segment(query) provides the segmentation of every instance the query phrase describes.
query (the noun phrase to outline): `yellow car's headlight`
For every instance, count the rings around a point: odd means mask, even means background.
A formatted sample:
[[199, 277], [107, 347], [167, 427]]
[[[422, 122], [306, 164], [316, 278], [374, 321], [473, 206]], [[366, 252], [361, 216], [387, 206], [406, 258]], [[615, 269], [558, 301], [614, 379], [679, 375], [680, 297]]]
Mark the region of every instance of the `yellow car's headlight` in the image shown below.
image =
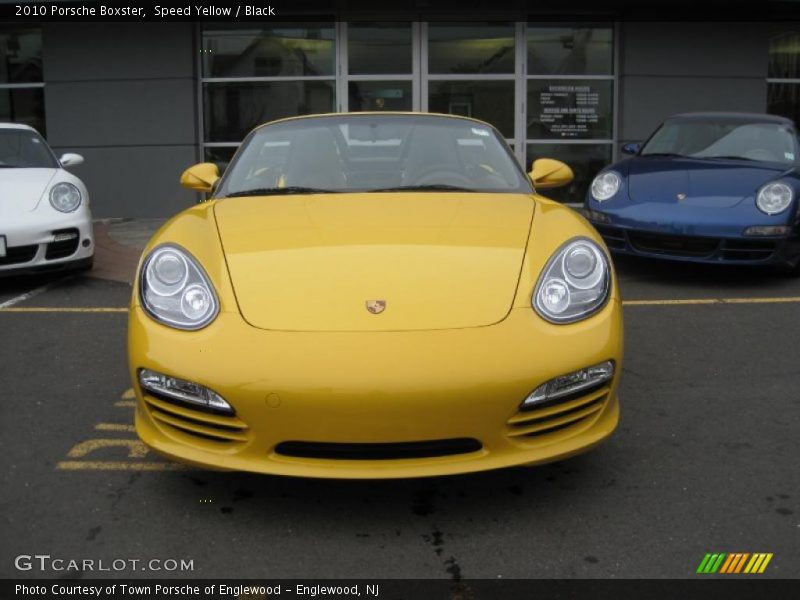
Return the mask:
[[575, 322], [588, 317], [604, 306], [610, 291], [610, 273], [609, 262], [603, 250], [594, 242], [586, 238], [575, 238], [566, 243], [555, 252], [546, 265], [540, 277], [533, 295], [532, 304], [537, 313], [550, 322], [562, 324]]
[[157, 321], [169, 326], [186, 330], [195, 330], [203, 328], [213, 321], [219, 310], [218, 299], [211, 283], [201, 266], [187, 251], [177, 246], [169, 244], [160, 246], [152, 251], [142, 266], [140, 285], [140, 297], [142, 305], [150, 316]]

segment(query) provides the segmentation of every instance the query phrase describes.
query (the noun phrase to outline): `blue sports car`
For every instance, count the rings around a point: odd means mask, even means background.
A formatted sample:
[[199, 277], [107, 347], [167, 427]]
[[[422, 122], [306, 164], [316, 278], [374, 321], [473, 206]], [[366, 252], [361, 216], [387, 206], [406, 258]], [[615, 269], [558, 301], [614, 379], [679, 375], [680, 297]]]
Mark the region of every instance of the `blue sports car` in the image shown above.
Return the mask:
[[594, 179], [587, 193], [584, 213], [601, 234], [610, 250], [616, 253], [694, 262], [769, 265], [800, 273], [800, 213], [797, 199], [800, 194], [800, 141], [792, 120], [770, 115], [728, 113], [690, 113], [668, 118], [644, 144], [627, 144], [622, 151], [633, 156], [603, 169]]

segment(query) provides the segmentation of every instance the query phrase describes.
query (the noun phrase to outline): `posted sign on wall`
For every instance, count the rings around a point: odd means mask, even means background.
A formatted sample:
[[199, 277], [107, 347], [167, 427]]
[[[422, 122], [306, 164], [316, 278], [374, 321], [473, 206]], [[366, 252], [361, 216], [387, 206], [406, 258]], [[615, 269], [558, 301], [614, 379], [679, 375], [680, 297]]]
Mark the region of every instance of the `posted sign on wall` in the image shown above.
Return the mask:
[[549, 125], [551, 133], [563, 137], [584, 137], [590, 132], [590, 126], [598, 124], [599, 93], [588, 85], [550, 85], [540, 93], [541, 123]]
[[609, 81], [584, 81], [576, 82], [550, 80], [546, 81], [529, 82], [528, 98], [529, 110], [528, 138], [553, 139], [602, 139], [610, 137], [611, 113], [610, 109], [611, 85]]

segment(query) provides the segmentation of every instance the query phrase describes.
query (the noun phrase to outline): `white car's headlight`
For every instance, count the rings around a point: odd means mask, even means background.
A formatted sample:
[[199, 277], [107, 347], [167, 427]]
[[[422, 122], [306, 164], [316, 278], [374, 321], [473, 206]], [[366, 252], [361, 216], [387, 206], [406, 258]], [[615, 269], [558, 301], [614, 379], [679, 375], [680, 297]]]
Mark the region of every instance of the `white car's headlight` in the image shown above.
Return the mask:
[[594, 242], [586, 238], [576, 238], [568, 242], [556, 251], [547, 264], [537, 284], [532, 300], [533, 308], [545, 319], [554, 323], [570, 323], [586, 318], [601, 308], [607, 300], [610, 288], [610, 270], [608, 260], [603, 250]]
[[50, 191], [50, 204], [57, 210], [64, 213], [73, 212], [81, 205], [82, 197], [80, 190], [73, 184], [66, 182], [61, 182], [53, 186]]
[[152, 251], [143, 264], [140, 285], [140, 296], [143, 307], [155, 320], [178, 329], [193, 330], [201, 329], [213, 321], [219, 310], [218, 302], [214, 289], [205, 273], [197, 261], [186, 251], [174, 245], [163, 245]]
[[758, 192], [756, 202], [757, 206], [760, 210], [768, 215], [772, 215], [780, 213], [787, 209], [791, 203], [793, 198], [793, 193], [792, 189], [789, 185], [778, 182], [765, 184]]
[[607, 171], [596, 176], [592, 182], [591, 187], [591, 193], [595, 200], [601, 202], [609, 199], [615, 195], [619, 189], [621, 184], [621, 178], [615, 171]]

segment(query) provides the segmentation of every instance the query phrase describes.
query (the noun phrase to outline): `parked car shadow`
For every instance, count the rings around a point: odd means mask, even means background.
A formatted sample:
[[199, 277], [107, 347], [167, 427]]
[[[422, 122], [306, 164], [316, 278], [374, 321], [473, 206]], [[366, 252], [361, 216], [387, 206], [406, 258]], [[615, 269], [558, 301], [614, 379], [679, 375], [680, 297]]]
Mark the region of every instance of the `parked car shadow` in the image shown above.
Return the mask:
[[538, 513], [542, 518], [549, 513], [584, 509], [591, 512], [591, 497], [617, 484], [619, 452], [611, 443], [601, 449], [563, 461], [532, 468], [521, 467], [454, 476], [392, 480], [333, 480], [268, 476], [255, 474], [194, 471], [159, 480], [159, 494], [178, 508], [193, 505], [186, 498], [201, 497], [212, 499], [213, 511], [221, 518], [235, 514], [241, 518], [259, 521], [267, 508], [272, 515], [281, 514], [288, 521], [314, 530], [314, 521], [323, 521], [327, 529], [338, 529], [343, 535], [357, 531], [360, 523], [367, 531], [384, 530], [399, 536], [403, 527], [425, 520], [443, 524], [452, 520], [462, 523], [506, 520], [509, 515]]
[[[42, 286], [54, 283], [58, 281], [69, 277], [80, 276], [82, 272], [74, 271], [44, 271], [26, 274], [4, 275], [0, 272], [0, 297], [6, 299], [25, 293]], [[0, 304], [4, 301], [0, 299]]]
[[623, 295], [625, 299], [722, 297], [729, 296], [753, 296], [800, 295], [800, 278], [790, 276], [767, 267], [704, 264], [661, 260], [630, 256], [613, 256]]

